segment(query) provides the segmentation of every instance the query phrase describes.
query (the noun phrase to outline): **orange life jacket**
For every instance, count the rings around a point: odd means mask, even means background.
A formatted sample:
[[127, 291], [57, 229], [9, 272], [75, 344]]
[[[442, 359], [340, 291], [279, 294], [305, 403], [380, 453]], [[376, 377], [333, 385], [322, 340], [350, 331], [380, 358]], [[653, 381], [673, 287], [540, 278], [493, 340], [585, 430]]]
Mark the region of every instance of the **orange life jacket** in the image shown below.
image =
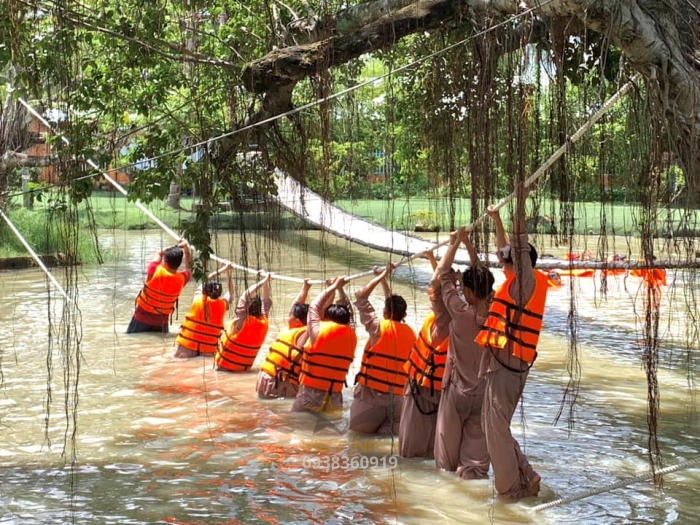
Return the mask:
[[163, 264], [159, 264], [156, 269], [153, 275], [144, 285], [136, 299], [137, 305], [145, 311], [165, 315], [169, 315], [173, 313], [180, 293], [185, 285], [185, 274], [176, 272], [170, 272]]
[[394, 395], [402, 395], [407, 378], [404, 366], [416, 338], [414, 331], [407, 324], [383, 318], [380, 322], [380, 334], [376, 343], [370, 347], [370, 340], [366, 344], [360, 371], [356, 376], [355, 382], [366, 386], [380, 392], [387, 393], [393, 391]]
[[303, 349], [298, 345], [298, 341], [301, 336], [307, 332], [307, 327], [303, 324], [302, 326], [283, 331], [271, 345], [266, 359], [260, 369], [280, 381], [288, 381], [294, 385], [298, 385], [298, 378], [301, 367], [301, 358], [303, 354]]
[[248, 314], [239, 332], [231, 333], [233, 329], [234, 321], [232, 321], [225, 333], [222, 343], [215, 356], [215, 361], [217, 366], [231, 371], [246, 371], [251, 367], [256, 357], [259, 350], [263, 343], [268, 331], [268, 320], [266, 317], [258, 318]]
[[541, 272], [534, 270], [535, 285], [530, 298], [522, 310], [518, 306], [510, 295], [510, 288], [515, 279], [515, 274], [510, 273], [503, 284], [494, 295], [486, 321], [475, 339], [476, 343], [484, 347], [504, 349], [510, 342], [512, 355], [532, 365], [537, 355], [536, 349], [542, 324], [542, 319], [545, 307], [547, 288], [547, 276]]
[[591, 269], [579, 268], [574, 268], [570, 269], [564, 269], [558, 270], [561, 276], [578, 277], [593, 277], [595, 274], [595, 270]]
[[299, 383], [302, 385], [329, 392], [340, 392], [345, 384], [346, 376], [353, 359], [357, 342], [357, 338], [354, 330], [351, 326], [339, 324], [332, 321], [320, 321], [320, 333], [315, 342], [307, 341], [305, 346]]
[[200, 293], [196, 296], [190, 309], [180, 329], [176, 342], [183, 347], [202, 353], [211, 354], [217, 351], [225, 314], [227, 309], [227, 302], [221, 298], [213, 300]]
[[667, 284], [666, 278], [666, 274], [665, 270], [658, 268], [652, 269], [634, 269], [630, 271], [630, 275], [638, 277], [643, 278], [646, 284], [651, 285], [659, 286]]
[[435, 320], [435, 315], [432, 311], [426, 319], [406, 362], [404, 368], [410, 378], [420, 386], [430, 388], [431, 394], [442, 389], [442, 382], [447, 354], [449, 338], [445, 338], [440, 341], [433, 341], [431, 333]]

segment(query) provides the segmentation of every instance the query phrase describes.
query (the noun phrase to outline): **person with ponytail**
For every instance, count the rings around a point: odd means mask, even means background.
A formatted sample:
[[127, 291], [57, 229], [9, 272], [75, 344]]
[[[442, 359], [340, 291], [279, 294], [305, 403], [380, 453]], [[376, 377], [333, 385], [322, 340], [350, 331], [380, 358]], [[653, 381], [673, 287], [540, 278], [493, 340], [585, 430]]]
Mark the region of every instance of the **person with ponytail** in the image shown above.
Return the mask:
[[[210, 274], [206, 283], [196, 290], [192, 305], [180, 329], [176, 342], [175, 357], [180, 358], [189, 358], [201, 355], [214, 355], [218, 349], [220, 335], [222, 331], [225, 314], [229, 308], [231, 299], [233, 295], [233, 285], [230, 264], [226, 264], [216, 271]], [[222, 296], [222, 286], [217, 277], [224, 272], [227, 276], [228, 292]]]

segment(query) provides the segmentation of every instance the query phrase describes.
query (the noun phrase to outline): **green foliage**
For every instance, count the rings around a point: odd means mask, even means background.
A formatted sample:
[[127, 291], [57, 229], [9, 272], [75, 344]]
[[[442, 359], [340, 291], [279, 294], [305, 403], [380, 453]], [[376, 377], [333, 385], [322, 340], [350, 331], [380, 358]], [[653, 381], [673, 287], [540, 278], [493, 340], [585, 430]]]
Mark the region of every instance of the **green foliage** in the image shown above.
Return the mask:
[[194, 218], [185, 220], [182, 224], [183, 232], [183, 237], [187, 239], [190, 243], [198, 249], [200, 256], [192, 260], [192, 267], [193, 277], [200, 282], [206, 278], [206, 265], [212, 253], [211, 244], [211, 235], [209, 229], [209, 224], [211, 216], [207, 210], [201, 209], [195, 213]]
[[401, 220], [402, 228], [406, 230], [425, 231], [440, 231], [440, 218], [437, 213], [431, 210], [421, 209], [405, 215]]
[[[0, 3], [0, 70], [16, 69], [14, 87], [24, 94], [35, 94], [34, 104], [61, 110], [65, 114], [58, 126], [72, 142], [67, 149], [54, 137], [51, 141], [63, 160], [59, 175], [78, 203], [92, 195], [91, 181], [70, 182], [93, 172], [72, 159], [92, 158], [102, 166], [122, 170], [133, 177], [129, 198], [156, 203], [166, 197], [172, 180], [201, 196], [203, 209], [213, 214], [218, 200], [245, 201], [273, 191], [269, 168], [280, 165], [329, 198], [392, 200], [397, 197], [498, 198], [511, 192], [518, 177], [529, 174], [617, 88], [619, 53], [597, 32], [566, 40], [561, 67], [565, 88], [559, 101], [556, 59], [550, 45], [514, 51], [495, 60], [478, 45], [497, 45], [491, 38], [478, 39], [330, 102], [246, 135], [223, 159], [224, 141], [206, 144], [207, 140], [237, 128], [263, 107], [260, 98], [241, 87], [240, 73], [246, 64], [285, 44], [271, 20], [270, 2], [263, 0], [204, 0], [167, 4], [137, 0], [87, 0], [83, 2], [60, 2], [51, 11], [33, 10], [17, 1]], [[630, 156], [648, 153], [648, 121], [634, 121], [645, 109], [620, 103], [537, 189], [544, 196], [556, 200], [635, 202], [641, 198], [642, 164]], [[412, 35], [391, 46], [298, 83], [292, 96], [296, 106], [376, 77], [471, 35], [472, 28], [465, 25]], [[661, 176], [659, 199], [669, 201], [684, 182], [675, 166]], [[328, 14], [355, 2], [309, 2], [320, 14]], [[250, 150], [263, 151], [259, 162], [240, 161], [237, 155]], [[292, 20], [289, 10], [277, 3], [277, 14], [282, 24]], [[290, 0], [284, 3], [297, 13], [305, 13], [305, 2]], [[369, 175], [386, 174], [385, 183], [371, 183]], [[601, 174], [609, 174], [610, 188], [601, 187]], [[325, 131], [320, 116], [328, 119]]]
[[[66, 245], [66, 239], [62, 227], [60, 215], [66, 211], [64, 205], [59, 204], [59, 200], [54, 202], [51, 208], [43, 208], [37, 211], [32, 211], [21, 208], [9, 210], [9, 218], [35, 252], [40, 255], [49, 254], [65, 254], [73, 252]], [[0, 224], [0, 257], [30, 256], [21, 242], [3, 220]], [[92, 236], [88, 235], [79, 235], [77, 254], [79, 264], [95, 262], [100, 258]]]

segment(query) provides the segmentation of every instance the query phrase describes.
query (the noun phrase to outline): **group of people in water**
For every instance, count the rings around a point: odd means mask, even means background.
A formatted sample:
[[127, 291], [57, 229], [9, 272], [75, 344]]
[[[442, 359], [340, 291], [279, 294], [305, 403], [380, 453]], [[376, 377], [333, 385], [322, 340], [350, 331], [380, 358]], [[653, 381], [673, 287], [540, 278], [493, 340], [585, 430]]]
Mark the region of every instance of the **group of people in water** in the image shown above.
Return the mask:
[[[507, 279], [496, 291], [492, 272], [482, 264], [470, 240], [470, 232], [462, 228], [451, 234], [448, 250], [438, 263], [429, 251], [425, 253], [435, 271], [427, 292], [432, 309], [417, 335], [405, 321], [408, 305], [402, 296], [392, 294], [388, 280], [394, 268], [375, 269], [375, 276], [356, 294], [354, 305], [368, 334], [350, 410], [349, 429], [368, 434], [399, 434], [400, 456], [435, 458], [437, 467], [452, 472], [464, 479], [484, 479], [492, 466], [497, 493], [515, 499], [539, 494], [540, 479], [510, 432], [510, 423], [536, 356], [548, 288], [554, 285], [553, 276], [535, 269], [538, 254], [527, 238], [524, 209], [519, 204], [509, 242], [498, 212], [490, 207], [487, 212], [494, 222], [498, 256]], [[311, 285], [305, 280], [290, 309], [287, 328], [278, 333], [258, 373], [256, 391], [261, 398], [294, 398], [292, 410], [322, 412], [343, 407], [342, 391], [357, 347], [353, 307], [344, 289], [348, 279], [339, 277], [328, 281], [323, 291], [309, 304], [307, 300]], [[250, 370], [266, 337], [272, 304], [269, 274], [244, 291], [236, 306], [233, 320], [226, 328], [223, 321], [234, 297], [230, 264], [210, 274], [205, 284], [198, 289], [176, 339], [175, 358], [212, 355], [216, 369], [239, 373]], [[148, 266], [146, 281], [137, 298], [135, 312], [127, 332], [166, 331], [180, 293], [190, 278], [190, 250], [185, 242], [159, 253]], [[461, 274], [452, 268], [456, 252], [463, 243], [470, 255], [471, 265]], [[381, 315], [373, 308], [369, 298], [380, 284], [385, 298]], [[227, 293], [218, 279], [226, 274]], [[177, 271], [184, 257], [185, 271]]]

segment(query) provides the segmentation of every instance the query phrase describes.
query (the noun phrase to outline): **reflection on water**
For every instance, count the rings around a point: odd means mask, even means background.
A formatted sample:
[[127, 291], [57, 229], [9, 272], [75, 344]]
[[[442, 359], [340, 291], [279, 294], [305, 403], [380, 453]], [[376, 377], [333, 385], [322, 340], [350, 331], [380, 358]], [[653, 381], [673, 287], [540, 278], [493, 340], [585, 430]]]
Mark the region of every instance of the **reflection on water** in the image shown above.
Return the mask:
[[[663, 493], [644, 483], [533, 515], [528, 508], [552, 498], [607, 484], [646, 469], [646, 382], [640, 360], [638, 320], [633, 312], [639, 280], [612, 280], [606, 301], [601, 298], [591, 279], [576, 282], [582, 381], [575, 427], [570, 433], [565, 422], [553, 426], [565, 384], [566, 327], [569, 299], [567, 286], [552, 293], [549, 299], [539, 358], [528, 381], [524, 397], [524, 420], [516, 412], [513, 429], [544, 482], [541, 497], [509, 505], [495, 497], [491, 480], [465, 482], [435, 470], [431, 460], [398, 460], [394, 469], [387, 459], [395, 457], [399, 443], [388, 438], [368, 438], [346, 431], [351, 389], [345, 389], [345, 410], [326, 418], [290, 413], [291, 400], [261, 401], [254, 392], [256, 373], [232, 374], [212, 370], [210, 359], [175, 360], [171, 357], [174, 335], [124, 334], [147, 262], [163, 237], [157, 233], [105, 233], [103, 237], [117, 257], [117, 262], [78, 270], [83, 331], [77, 447], [78, 462], [72, 472], [61, 457], [65, 424], [61, 356], [55, 352], [49, 441], [44, 439], [47, 380], [46, 363], [47, 305], [44, 279], [37, 269], [0, 273], [1, 318], [5, 336], [1, 339], [2, 383], [0, 390], [0, 522], [63, 523], [67, 521], [111, 523], [388, 522], [413, 523], [441, 520], [448, 522], [552, 523], [687, 522], [694, 519], [700, 472], [686, 470], [666, 478]], [[660, 439], [667, 465], [696, 457], [700, 448], [700, 428], [686, 374], [688, 355], [683, 345], [684, 314], [670, 307], [671, 287], [665, 290], [659, 380], [661, 391]], [[318, 277], [360, 271], [384, 260], [386, 256], [319, 233], [285, 233], [278, 239], [248, 234], [248, 260], [288, 275]], [[418, 329], [429, 306], [422, 290], [430, 276], [423, 262], [398, 270], [394, 287], [412, 303], [408, 323]], [[290, 302], [299, 289], [296, 284], [274, 281], [270, 341], [285, 322]], [[241, 260], [243, 256], [239, 235], [220, 234], [214, 247], [219, 254]], [[182, 293], [180, 319], [192, 299], [192, 284]], [[358, 328], [359, 347], [363, 347], [367, 335]], [[695, 366], [698, 359], [696, 347], [689, 356]], [[351, 373], [359, 369], [359, 354]], [[245, 286], [239, 274], [238, 291]]]

